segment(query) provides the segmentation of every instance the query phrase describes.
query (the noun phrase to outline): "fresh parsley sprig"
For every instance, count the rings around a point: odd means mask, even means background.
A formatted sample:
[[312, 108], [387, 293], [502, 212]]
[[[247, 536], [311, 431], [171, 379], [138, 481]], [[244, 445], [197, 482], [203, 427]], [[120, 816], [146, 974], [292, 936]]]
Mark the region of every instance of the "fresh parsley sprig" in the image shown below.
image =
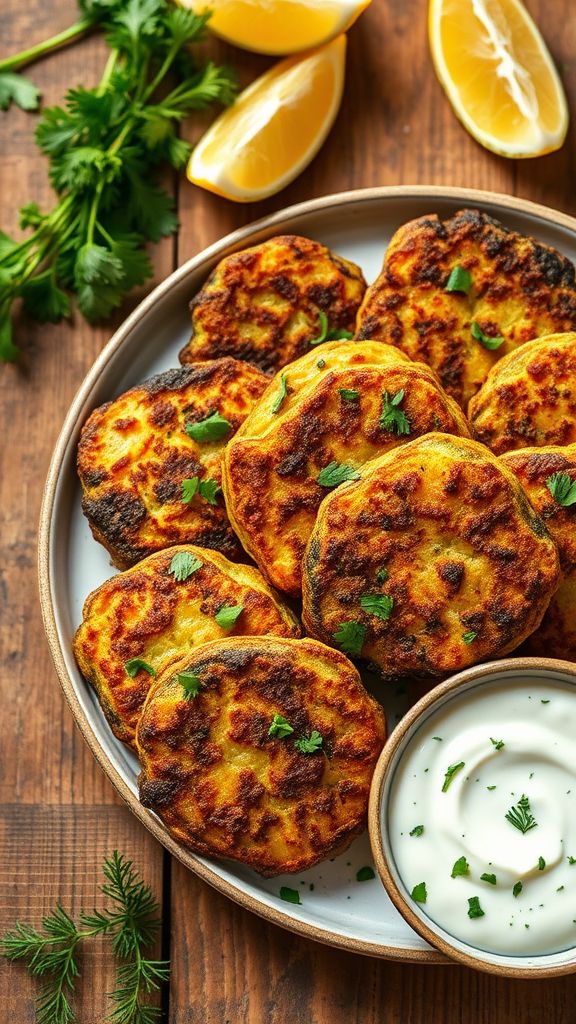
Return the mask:
[[78, 959], [79, 948], [86, 940], [101, 934], [110, 935], [114, 955], [119, 961], [116, 979], [116, 989], [110, 995], [114, 1008], [109, 1019], [114, 1024], [153, 1024], [160, 1018], [160, 1010], [146, 1001], [146, 995], [159, 988], [169, 977], [169, 961], [151, 960], [146, 955], [146, 950], [153, 945], [159, 929], [158, 904], [149, 886], [140, 879], [131, 862], [115, 850], [111, 857], [105, 860], [103, 867], [106, 883], [100, 887], [102, 892], [111, 901], [109, 907], [80, 915], [81, 929], [60, 904], [42, 920], [42, 931], [19, 922], [0, 939], [0, 954], [12, 961], [25, 960], [32, 975], [41, 975], [46, 979], [37, 1004], [36, 1019], [39, 1024], [71, 1024], [76, 1018], [70, 1001], [80, 971]]
[[98, 12], [97, 22], [104, 31], [111, 50], [100, 84], [94, 89], [75, 88], [68, 91], [63, 105], [46, 109], [37, 125], [36, 142], [50, 160], [50, 179], [60, 201], [51, 212], [43, 212], [32, 202], [21, 209], [21, 226], [32, 233], [21, 243], [0, 232], [0, 360], [14, 360], [19, 352], [12, 338], [11, 311], [15, 301], [20, 298], [28, 314], [41, 321], [57, 322], [71, 313], [71, 296], [89, 323], [107, 318], [134, 286], [145, 283], [153, 271], [144, 246], [174, 232], [178, 226], [172, 197], [156, 182], [162, 163], [181, 170], [192, 148], [177, 135], [180, 122], [190, 113], [217, 101], [227, 104], [235, 94], [232, 73], [211, 63], [198, 68], [188, 48], [202, 39], [209, 14], [196, 15], [162, 0], [94, 0], [84, 9]]
[[522, 795], [517, 805], [512, 807], [505, 815], [506, 820], [510, 822], [514, 827], [524, 834], [538, 825], [531, 811], [529, 799], [526, 795]]

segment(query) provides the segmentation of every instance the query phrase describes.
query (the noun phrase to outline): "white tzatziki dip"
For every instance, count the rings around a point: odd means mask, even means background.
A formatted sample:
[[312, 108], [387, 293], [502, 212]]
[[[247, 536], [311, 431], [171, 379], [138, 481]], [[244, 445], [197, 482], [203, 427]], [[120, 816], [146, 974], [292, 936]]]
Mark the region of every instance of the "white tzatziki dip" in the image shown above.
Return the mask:
[[548, 954], [576, 945], [576, 687], [567, 683], [529, 678], [523, 681], [485, 683], [456, 695], [428, 717], [403, 750], [392, 781], [388, 810], [387, 829], [397, 870], [416, 906], [451, 935], [483, 950], [509, 955]]

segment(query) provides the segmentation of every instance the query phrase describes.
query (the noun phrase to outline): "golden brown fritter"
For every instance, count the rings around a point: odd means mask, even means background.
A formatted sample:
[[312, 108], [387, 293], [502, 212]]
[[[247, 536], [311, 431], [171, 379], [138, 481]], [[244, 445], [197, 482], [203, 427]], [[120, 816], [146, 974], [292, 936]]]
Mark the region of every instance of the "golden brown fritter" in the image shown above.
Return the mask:
[[[496, 361], [528, 340], [547, 334], [576, 329], [576, 279], [573, 264], [553, 249], [510, 230], [479, 210], [462, 210], [444, 222], [435, 215], [425, 216], [402, 226], [393, 237], [386, 252], [381, 275], [367, 292], [358, 315], [357, 337], [375, 339], [399, 346], [412, 358], [427, 363], [437, 372], [445, 389], [466, 409], [469, 400], [482, 384]], [[467, 271], [472, 281], [468, 292], [445, 290], [451, 273], [457, 266]], [[505, 339], [493, 352], [472, 335], [479, 328], [488, 337]]]
[[303, 570], [303, 621], [308, 633], [373, 662], [387, 678], [408, 675], [437, 678], [480, 661], [506, 654], [520, 644], [539, 624], [559, 579], [557, 548], [510, 470], [478, 442], [434, 432], [389, 452], [363, 467], [360, 481], [343, 484], [323, 501], [306, 552]]
[[[268, 384], [268, 378], [248, 364], [228, 358], [168, 371], [154, 377], [94, 411], [83, 428], [78, 448], [78, 470], [83, 490], [82, 507], [95, 538], [108, 549], [117, 568], [126, 568], [153, 552], [178, 543], [190, 542], [218, 550], [230, 557], [240, 558], [242, 551], [230, 525], [221, 495], [196, 493], [187, 504], [183, 499], [183, 480], [214, 481], [213, 488], [221, 485], [221, 461], [223, 448]], [[216, 413], [228, 423], [205, 428], [209, 438], [218, 433], [217, 439], [195, 440], [186, 432]]]
[[[75, 635], [74, 652], [81, 671], [94, 687], [107, 720], [118, 738], [133, 746], [136, 725], [154, 675], [168, 659], [188, 655], [191, 650], [206, 642], [222, 638], [227, 632], [214, 619], [222, 608], [242, 609], [231, 630], [237, 635], [301, 636], [298, 624], [292, 612], [284, 605], [255, 568], [233, 564], [217, 552], [189, 545], [183, 545], [153, 554], [132, 568], [108, 580], [89, 595], [84, 605], [82, 623]], [[141, 661], [153, 671], [132, 664], [134, 660]]]
[[[137, 746], [143, 769], [139, 781], [141, 801], [158, 813], [174, 837], [199, 853], [241, 861], [267, 876], [303, 870], [340, 851], [365, 827], [370, 780], [386, 734], [382, 710], [364, 689], [356, 669], [342, 654], [314, 641], [262, 638], [236, 638], [210, 643], [165, 667], [150, 693], [137, 729]], [[272, 736], [270, 730], [278, 715], [289, 725]]]
[[307, 351], [311, 342], [322, 334], [324, 316], [327, 332], [354, 331], [356, 314], [366, 288], [361, 269], [334, 253], [321, 243], [294, 235], [274, 237], [258, 245], [226, 257], [217, 265], [202, 289], [191, 302], [193, 334], [179, 356], [183, 363], [226, 355], [245, 360], [268, 372], [275, 372]]
[[[561, 571], [560, 584], [549, 605], [538, 629], [529, 637], [525, 646], [527, 653], [538, 655], [576, 660], [576, 504], [562, 506], [546, 485], [547, 480], [559, 498], [563, 494], [554, 487], [554, 475], [559, 474], [565, 475], [564, 486], [568, 491], [576, 479], [576, 443], [567, 447], [530, 448], [505, 454], [500, 461], [517, 476], [534, 508], [541, 517], [558, 547]], [[556, 483], [561, 486], [563, 481], [556, 479]], [[568, 494], [568, 501], [576, 496]]]
[[[334, 463], [354, 471], [371, 459], [433, 429], [469, 436], [467, 421], [455, 402], [442, 391], [433, 372], [422, 364], [411, 363], [398, 349], [376, 342], [334, 342], [299, 359], [276, 377], [227, 447], [223, 467], [223, 484], [229, 518], [244, 546], [273, 585], [297, 597], [301, 591], [302, 559], [320, 504], [330, 489], [322, 484], [322, 471]], [[400, 395], [398, 405], [390, 404]]]
[[513, 449], [557, 445], [565, 445], [576, 442], [576, 332], [546, 336], [523, 345], [500, 360], [491, 371], [482, 387], [469, 403], [469, 416], [475, 437], [498, 455]]

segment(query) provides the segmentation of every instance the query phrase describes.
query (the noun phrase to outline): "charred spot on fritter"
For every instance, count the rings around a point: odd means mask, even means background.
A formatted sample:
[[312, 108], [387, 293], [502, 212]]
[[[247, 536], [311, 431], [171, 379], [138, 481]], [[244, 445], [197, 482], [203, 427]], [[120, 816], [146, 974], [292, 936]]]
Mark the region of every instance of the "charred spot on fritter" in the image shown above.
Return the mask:
[[[437, 372], [446, 390], [465, 408], [499, 359], [540, 335], [576, 329], [576, 279], [573, 264], [564, 256], [530, 237], [513, 232], [479, 210], [463, 210], [443, 222], [434, 216], [420, 218], [400, 227], [389, 244], [380, 276], [366, 292], [357, 320], [357, 338], [371, 338], [399, 346], [413, 359], [425, 361]], [[451, 274], [457, 267], [466, 273], [464, 290], [453, 290], [449, 283]]]
[[[196, 852], [237, 860], [268, 876], [303, 870], [341, 850], [365, 825], [371, 776], [386, 735], [382, 710], [364, 689], [354, 666], [341, 654], [309, 640], [297, 641], [267, 637], [235, 638], [214, 642], [166, 663], [145, 706], [136, 735], [142, 769], [139, 784], [143, 802], [158, 813], [173, 836]], [[191, 740], [197, 715], [209, 723], [198, 745]], [[198, 679], [194, 694], [187, 693], [181, 680]], [[205, 756], [214, 747], [218, 757]]]
[[362, 273], [357, 266], [335, 255], [324, 245], [303, 237], [287, 235], [273, 238], [247, 250], [227, 256], [217, 266], [190, 305], [192, 317], [192, 337], [180, 354], [180, 361], [185, 363], [228, 355], [250, 362], [267, 373], [274, 372], [307, 351], [310, 343], [322, 334], [322, 316], [327, 318], [326, 331], [335, 330], [354, 331], [355, 317], [366, 288]]
[[[186, 502], [182, 488], [185, 480], [213, 481], [218, 490], [221, 484], [221, 457], [227, 440], [233, 435], [267, 385], [267, 378], [254, 368], [233, 359], [228, 358], [167, 371], [120, 395], [117, 399], [93, 411], [82, 431], [78, 451], [78, 470], [83, 490], [83, 508], [95, 537], [109, 550], [115, 565], [124, 569], [157, 550], [188, 541], [214, 548], [231, 557], [241, 558], [241, 548], [230, 524], [221, 495], [209, 502], [199, 490]], [[190, 435], [190, 423], [201, 423], [217, 412], [228, 424], [225, 434], [211, 435], [209, 429], [200, 439]]]
[[[537, 628], [558, 583], [559, 569], [557, 549], [510, 470], [480, 444], [463, 437], [431, 432], [364, 465], [361, 479], [333, 492], [322, 503], [304, 560], [303, 581], [303, 622], [308, 633], [376, 666], [386, 679], [407, 676], [439, 678], [472, 664], [509, 653]], [[339, 553], [347, 547], [362, 551], [365, 562], [350, 569]], [[414, 477], [419, 486], [408, 493], [404, 483]], [[382, 564], [386, 573], [377, 575]]]

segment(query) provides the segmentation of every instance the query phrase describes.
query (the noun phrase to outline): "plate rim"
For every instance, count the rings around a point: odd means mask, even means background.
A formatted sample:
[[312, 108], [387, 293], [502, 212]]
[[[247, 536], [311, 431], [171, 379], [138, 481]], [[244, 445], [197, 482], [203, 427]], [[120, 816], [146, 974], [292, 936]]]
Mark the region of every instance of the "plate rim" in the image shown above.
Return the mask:
[[225, 879], [170, 837], [159, 821], [142, 806], [123, 779], [113, 763], [107, 758], [76, 695], [74, 684], [67, 670], [52, 597], [51, 563], [53, 514], [63, 462], [87, 399], [112, 355], [121, 347], [135, 325], [145, 317], [155, 304], [191, 273], [236, 249], [244, 242], [266, 233], [297, 217], [355, 204], [414, 198], [451, 200], [457, 203], [490, 205], [543, 220], [570, 231], [576, 237], [576, 218], [547, 206], [499, 192], [438, 185], [396, 185], [353, 190], [330, 194], [291, 205], [241, 227], [209, 245], [172, 272], [143, 299], [121, 324], [99, 354], [77, 390], [67, 413], [55, 444], [48, 471], [40, 513], [38, 544], [38, 578], [41, 612], [50, 654], [63, 692], [76, 724], [95, 758], [118, 794], [137, 818], [170, 853], [201, 879], [245, 909], [300, 936], [352, 952], [401, 962], [446, 964], [454, 961], [435, 950], [409, 949], [356, 938], [292, 918], [288, 912], [266, 905]]

